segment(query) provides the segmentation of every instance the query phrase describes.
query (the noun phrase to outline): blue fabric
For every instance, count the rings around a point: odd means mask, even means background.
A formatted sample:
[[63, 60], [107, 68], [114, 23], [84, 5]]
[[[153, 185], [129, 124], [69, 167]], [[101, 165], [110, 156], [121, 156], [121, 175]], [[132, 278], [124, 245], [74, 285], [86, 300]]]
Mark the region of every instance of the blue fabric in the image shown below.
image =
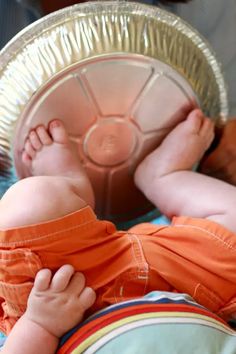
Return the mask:
[[151, 222], [152, 224], [161, 225], [168, 225], [170, 224], [170, 220], [163, 215], [161, 215], [161, 216], [155, 219]]
[[36, 15], [31, 11], [23, 7], [17, 2], [14, 0], [0, 0], [0, 49], [16, 34], [23, 28], [37, 19]]
[[0, 199], [6, 191], [6, 190], [10, 188], [10, 186], [14, 184], [17, 180], [17, 178], [15, 174], [14, 169], [12, 169], [9, 174], [10, 175], [1, 175], [0, 173]]
[[2, 333], [0, 331], [0, 348], [4, 345], [6, 338], [6, 336]]

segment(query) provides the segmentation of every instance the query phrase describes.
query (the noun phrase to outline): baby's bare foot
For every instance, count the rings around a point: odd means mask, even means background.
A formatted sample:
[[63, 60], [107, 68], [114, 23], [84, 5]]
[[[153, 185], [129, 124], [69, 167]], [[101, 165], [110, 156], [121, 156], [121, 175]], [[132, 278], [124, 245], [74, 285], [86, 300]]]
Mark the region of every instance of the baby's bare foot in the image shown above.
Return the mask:
[[22, 161], [30, 170], [33, 176], [46, 175], [68, 175], [81, 174], [83, 171], [82, 167], [78, 159], [74, 154], [71, 147], [67, 133], [63, 124], [60, 120], [52, 120], [47, 129], [45, 126], [41, 125], [30, 131], [25, 143], [24, 150], [22, 154]]
[[149, 187], [154, 179], [176, 171], [185, 170], [190, 170], [201, 158], [212, 142], [214, 135], [214, 124], [210, 119], [205, 117], [199, 109], [194, 109], [188, 116], [186, 120], [177, 125], [168, 135], [157, 149], [145, 158], [138, 167], [135, 172], [135, 176], [134, 176], [136, 185], [144, 192], [148, 185]]
[[92, 200], [89, 204], [93, 204], [93, 193], [90, 181], [81, 164], [78, 157], [74, 152], [70, 143], [68, 135], [63, 124], [60, 120], [56, 119], [50, 122], [47, 129], [43, 124], [30, 131], [25, 143], [22, 155], [22, 161], [28, 168], [33, 176], [61, 176], [71, 178], [75, 178], [81, 186], [81, 198], [84, 194], [89, 197], [84, 197], [85, 201]]

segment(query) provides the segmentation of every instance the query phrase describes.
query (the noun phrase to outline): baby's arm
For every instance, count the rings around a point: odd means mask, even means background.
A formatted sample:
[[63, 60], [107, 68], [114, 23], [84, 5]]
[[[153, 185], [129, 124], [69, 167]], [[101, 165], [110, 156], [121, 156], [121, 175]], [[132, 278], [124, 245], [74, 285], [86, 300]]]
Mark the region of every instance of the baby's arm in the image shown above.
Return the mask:
[[95, 293], [91, 288], [85, 287], [85, 280], [83, 274], [79, 273], [75, 273], [73, 267], [69, 265], [65, 265], [58, 270], [52, 278], [51, 270], [45, 269], [39, 271], [35, 279], [35, 283], [28, 300], [27, 309], [24, 315], [18, 321], [12, 330], [0, 354], [55, 354], [60, 337], [82, 320], [84, 313], [95, 301]]

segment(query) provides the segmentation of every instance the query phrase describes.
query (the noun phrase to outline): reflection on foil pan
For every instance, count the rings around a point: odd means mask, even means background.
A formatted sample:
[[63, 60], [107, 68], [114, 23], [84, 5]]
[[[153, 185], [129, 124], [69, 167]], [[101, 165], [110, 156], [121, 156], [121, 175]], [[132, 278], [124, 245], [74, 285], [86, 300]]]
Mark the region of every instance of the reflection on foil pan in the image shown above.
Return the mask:
[[98, 216], [117, 222], [131, 220], [141, 217], [153, 210], [153, 206], [138, 192], [133, 183], [132, 174], [139, 161], [159, 144], [163, 138], [183, 117], [182, 111], [198, 105], [204, 112], [218, 123], [224, 123], [228, 113], [227, 97], [224, 79], [218, 62], [209, 46], [199, 34], [179, 18], [159, 8], [136, 3], [108, 1], [78, 4], [56, 12], [41, 19], [20, 32], [0, 53], [0, 159], [1, 167], [6, 173], [14, 166], [19, 177], [29, 176], [30, 172], [22, 165], [20, 157], [25, 138], [30, 128], [42, 123], [46, 124], [53, 118], [58, 117], [64, 121], [74, 147], [79, 153], [81, 159], [92, 181], [95, 191]]

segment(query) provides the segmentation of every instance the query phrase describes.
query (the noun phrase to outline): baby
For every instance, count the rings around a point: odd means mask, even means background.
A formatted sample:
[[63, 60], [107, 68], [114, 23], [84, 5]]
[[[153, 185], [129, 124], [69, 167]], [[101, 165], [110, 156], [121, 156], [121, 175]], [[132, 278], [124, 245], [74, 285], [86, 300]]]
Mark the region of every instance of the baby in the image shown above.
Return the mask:
[[[0, 284], [1, 312], [0, 329], [8, 334], [15, 323], [25, 312], [28, 297], [37, 273], [41, 268], [48, 268], [55, 273], [63, 264], [71, 264], [73, 269], [83, 273], [86, 279], [88, 296], [82, 306], [84, 310], [92, 305], [91, 312], [121, 301], [140, 297], [153, 290], [169, 291], [186, 293], [193, 297], [196, 301], [227, 320], [235, 317], [236, 309], [236, 240], [235, 236], [236, 220], [234, 213], [236, 201], [236, 188], [230, 185], [192, 171], [192, 167], [199, 161], [211, 143], [214, 135], [213, 123], [202, 114], [200, 110], [194, 109], [186, 119], [175, 127], [156, 150], [146, 157], [136, 170], [134, 177], [137, 187], [157, 206], [159, 210], [170, 218], [174, 217], [170, 226], [159, 226], [146, 223], [135, 226], [127, 231], [117, 231], [113, 223], [98, 220], [93, 212], [94, 202], [93, 192], [90, 182], [77, 157], [73, 154], [65, 127], [59, 119], [51, 121], [48, 127], [39, 126], [29, 132], [22, 155], [22, 160], [31, 170], [33, 176], [19, 181], [6, 192], [0, 203], [0, 248]], [[51, 276], [48, 270], [43, 273], [48, 287]], [[35, 285], [36, 289], [41, 289], [40, 272]], [[54, 277], [64, 277], [59, 270]], [[96, 291], [96, 300], [93, 292], [90, 288]], [[82, 275], [74, 275], [76, 279]]]

